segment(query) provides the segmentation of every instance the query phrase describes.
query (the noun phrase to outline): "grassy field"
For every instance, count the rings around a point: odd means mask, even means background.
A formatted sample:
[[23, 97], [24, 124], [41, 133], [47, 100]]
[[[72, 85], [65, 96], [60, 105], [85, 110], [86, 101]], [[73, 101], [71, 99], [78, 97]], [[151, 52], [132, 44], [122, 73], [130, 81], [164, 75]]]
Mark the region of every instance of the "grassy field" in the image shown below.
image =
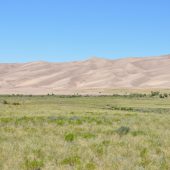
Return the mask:
[[145, 97], [131, 96], [97, 96], [99, 97], [63, 96], [0, 96], [0, 169], [5, 170], [86, 170], [151, 170], [170, 170], [170, 97], [163, 98], [146, 96]]

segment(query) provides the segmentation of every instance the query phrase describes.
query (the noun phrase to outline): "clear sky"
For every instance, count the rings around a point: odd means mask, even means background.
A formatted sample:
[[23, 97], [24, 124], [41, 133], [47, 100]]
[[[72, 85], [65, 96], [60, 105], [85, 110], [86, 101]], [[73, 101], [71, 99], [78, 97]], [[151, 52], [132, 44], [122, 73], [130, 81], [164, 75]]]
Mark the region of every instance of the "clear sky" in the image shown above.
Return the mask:
[[145, 56], [152, 56], [164, 54], [170, 54], [170, 0], [0, 0], [0, 62], [21, 62], [38, 60], [55, 61], [62, 61], [79, 60], [94, 56], [109, 58], [111, 58]]

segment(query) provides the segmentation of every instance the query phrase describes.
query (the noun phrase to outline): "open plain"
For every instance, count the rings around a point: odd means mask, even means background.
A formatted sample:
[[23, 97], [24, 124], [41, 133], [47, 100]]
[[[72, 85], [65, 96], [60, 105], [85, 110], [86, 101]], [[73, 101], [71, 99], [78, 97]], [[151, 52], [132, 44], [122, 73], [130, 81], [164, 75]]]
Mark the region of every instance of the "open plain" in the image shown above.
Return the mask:
[[161, 96], [156, 93], [148, 94], [146, 95], [137, 94], [125, 95], [101, 96], [80, 96], [76, 95], [70, 96], [58, 96], [54, 95], [38, 96], [24, 96], [20, 95], [16, 96], [0, 96], [0, 169], [7, 170], [17, 170], [21, 169], [26, 170], [68, 170], [72, 169], [81, 170], [124, 170], [122, 169], [131, 170], [170, 170], [170, 164], [170, 98], [168, 94]]

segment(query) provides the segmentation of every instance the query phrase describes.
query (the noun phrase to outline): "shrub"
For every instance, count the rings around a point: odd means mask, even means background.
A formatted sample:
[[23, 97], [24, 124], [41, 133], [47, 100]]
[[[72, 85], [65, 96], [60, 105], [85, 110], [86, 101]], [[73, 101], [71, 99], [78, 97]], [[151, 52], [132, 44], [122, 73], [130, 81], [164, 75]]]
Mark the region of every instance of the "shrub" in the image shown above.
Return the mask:
[[151, 97], [157, 96], [161, 93], [159, 91], [151, 91]]
[[67, 134], [65, 136], [65, 141], [70, 142], [74, 141], [75, 137], [75, 135], [71, 133]]
[[164, 98], [164, 95], [163, 94], [159, 94], [159, 98]]
[[116, 131], [119, 135], [120, 136], [126, 135], [130, 130], [130, 128], [125, 126], [121, 126], [121, 127], [116, 130]]
[[168, 94], [166, 93], [162, 94], [165, 96], [163, 97], [168, 97]]
[[4, 99], [2, 103], [5, 104], [10, 104], [5, 100]]

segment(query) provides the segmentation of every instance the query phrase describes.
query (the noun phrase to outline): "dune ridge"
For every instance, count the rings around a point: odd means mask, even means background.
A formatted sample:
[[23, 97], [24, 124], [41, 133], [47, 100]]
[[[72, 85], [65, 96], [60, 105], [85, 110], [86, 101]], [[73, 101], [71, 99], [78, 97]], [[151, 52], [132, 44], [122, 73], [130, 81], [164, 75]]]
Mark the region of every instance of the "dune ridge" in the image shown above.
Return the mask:
[[94, 57], [83, 61], [68, 62], [58, 63], [53, 63], [41, 61], [36, 62], [22, 63], [0, 64], [0, 93], [3, 94], [12, 93], [16, 93], [43, 94], [49, 92], [65, 92], [74, 90], [91, 89], [97, 89], [132, 88], [170, 88], [170, 55], [163, 55], [165, 56], [153, 57], [128, 58], [112, 60]]

